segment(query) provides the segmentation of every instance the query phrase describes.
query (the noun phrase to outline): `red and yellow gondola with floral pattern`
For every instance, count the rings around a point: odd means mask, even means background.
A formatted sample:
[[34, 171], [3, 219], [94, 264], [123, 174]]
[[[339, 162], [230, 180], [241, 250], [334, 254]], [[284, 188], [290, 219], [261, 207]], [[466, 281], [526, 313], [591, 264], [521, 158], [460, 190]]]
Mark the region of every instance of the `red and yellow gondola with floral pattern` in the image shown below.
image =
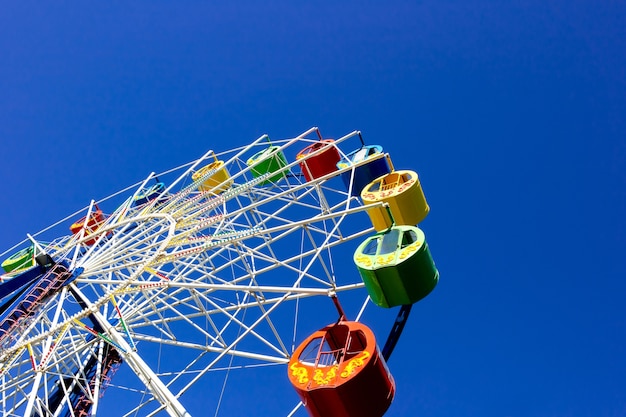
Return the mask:
[[289, 363], [289, 378], [311, 417], [347, 417], [360, 416], [379, 417], [383, 415], [391, 404], [395, 391], [395, 383], [379, 350], [373, 332], [361, 322], [341, 321], [314, 332], [294, 352]]

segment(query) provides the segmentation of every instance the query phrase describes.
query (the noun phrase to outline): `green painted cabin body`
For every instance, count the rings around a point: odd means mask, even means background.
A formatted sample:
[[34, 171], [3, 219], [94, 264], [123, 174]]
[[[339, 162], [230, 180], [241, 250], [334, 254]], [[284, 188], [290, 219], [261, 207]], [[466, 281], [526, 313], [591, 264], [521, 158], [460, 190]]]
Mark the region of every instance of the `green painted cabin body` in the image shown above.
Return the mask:
[[2, 262], [1, 266], [6, 273], [22, 269], [31, 267], [34, 265], [35, 253], [35, 249], [32, 245], [17, 252]]
[[356, 249], [354, 256], [354, 261], [364, 282], [371, 299], [376, 305], [387, 308], [402, 305], [412, 304], [422, 299], [430, 293], [438, 283], [439, 274], [436, 268], [423, 232], [417, 226], [394, 226], [367, 239]]
[[285, 157], [279, 146], [270, 146], [267, 148], [258, 152], [250, 158], [248, 159], [247, 164], [250, 168], [252, 174], [255, 179], [265, 174], [272, 173], [277, 173], [260, 183], [260, 185], [264, 185], [277, 182], [287, 174], [282, 169], [288, 164]]

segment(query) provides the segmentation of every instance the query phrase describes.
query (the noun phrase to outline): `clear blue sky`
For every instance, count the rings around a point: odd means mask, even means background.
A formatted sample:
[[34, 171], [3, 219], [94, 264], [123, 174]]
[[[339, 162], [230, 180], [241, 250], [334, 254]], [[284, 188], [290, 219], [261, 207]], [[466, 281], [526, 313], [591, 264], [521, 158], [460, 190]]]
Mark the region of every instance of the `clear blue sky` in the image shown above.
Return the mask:
[[[626, 416], [626, 262], [626, 119], [626, 4], [618, 1], [358, 1], [336, 2], [247, 1], [226, 3], [213, 1], [14, 2], [4, 4], [0, 17], [0, 183], [0, 251], [89, 203], [147, 176], [201, 156], [208, 149], [229, 149], [267, 133], [276, 138], [290, 137], [317, 125], [327, 137], [337, 137], [358, 128], [369, 143], [383, 144], [397, 166], [418, 171], [432, 211], [424, 225], [442, 279], [432, 295], [418, 304], [389, 364], [398, 384], [397, 396], [387, 416], [462, 417]], [[252, 395], [252, 403], [269, 401]], [[276, 392], [279, 399], [296, 394]]]

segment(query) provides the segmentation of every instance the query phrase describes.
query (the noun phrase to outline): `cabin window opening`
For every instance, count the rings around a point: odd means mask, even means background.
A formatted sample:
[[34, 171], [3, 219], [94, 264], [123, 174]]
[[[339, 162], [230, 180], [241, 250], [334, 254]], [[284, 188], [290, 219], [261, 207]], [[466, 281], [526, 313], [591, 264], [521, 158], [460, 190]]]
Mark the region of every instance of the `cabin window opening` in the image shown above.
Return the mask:
[[392, 229], [384, 235], [382, 239], [382, 242], [380, 246], [379, 255], [383, 255], [392, 253], [396, 251], [398, 245], [398, 241], [399, 237], [398, 235], [399, 231], [395, 229]]
[[323, 337], [318, 337], [311, 340], [303, 350], [298, 358], [299, 362], [307, 365], [314, 366], [316, 363], [321, 346], [323, 341]]
[[418, 240], [417, 238], [417, 234], [412, 230], [408, 230], [403, 233], [401, 248], [403, 248], [410, 245]]
[[[341, 362], [345, 352], [345, 349], [348, 336], [348, 330], [347, 326], [341, 325], [337, 325], [328, 329], [324, 336], [311, 341], [303, 351], [301, 358], [304, 356], [304, 352], [316, 352], [317, 354], [313, 365], [317, 367], [325, 367], [335, 365]], [[307, 353], [307, 360], [311, 360], [311, 354]], [[318, 350], [314, 350], [315, 346]]]
[[322, 142], [317, 142], [312, 145], [311, 151], [315, 151], [325, 146], [327, 144]]
[[324, 335], [312, 339], [302, 351], [298, 358], [299, 362], [305, 365], [316, 367], [327, 367], [337, 365], [358, 355], [367, 348], [367, 338], [365, 334], [362, 330], [358, 330], [350, 331], [348, 326], [339, 324], [329, 328]]
[[353, 162], [359, 162], [365, 159], [367, 155], [367, 149], [362, 149], [358, 151], [357, 151], [354, 156], [353, 158]]
[[369, 189], [368, 187], [368, 192], [378, 192], [381, 188], [381, 182], [379, 181], [377, 181], [370, 185]]
[[377, 238], [372, 238], [366, 245], [361, 252], [365, 255], [375, 256], [380, 240], [382, 239], [379, 237], [375, 237]]
[[396, 187], [399, 179], [401, 177], [396, 173], [392, 173], [383, 178], [383, 190], [388, 190], [392, 189]]
[[348, 340], [344, 357], [342, 358], [344, 361], [352, 358], [356, 356], [366, 349], [367, 345], [367, 340], [365, 334], [360, 330], [352, 331]]

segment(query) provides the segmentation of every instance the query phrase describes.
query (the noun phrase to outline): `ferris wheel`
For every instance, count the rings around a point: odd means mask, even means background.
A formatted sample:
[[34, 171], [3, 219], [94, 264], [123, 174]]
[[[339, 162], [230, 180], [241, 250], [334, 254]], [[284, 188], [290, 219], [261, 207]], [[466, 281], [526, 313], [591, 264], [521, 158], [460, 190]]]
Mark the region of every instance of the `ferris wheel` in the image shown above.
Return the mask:
[[[38, 233], [6, 252], [0, 289], [0, 409], [3, 416], [181, 416], [218, 414], [224, 393], [232, 382], [241, 402], [251, 401], [248, 383], [275, 384], [275, 376], [264, 378], [262, 372], [280, 372], [298, 393], [276, 393], [277, 400], [284, 403], [284, 415], [331, 415], [318, 404], [337, 401], [325, 394], [347, 385], [361, 372], [380, 381], [383, 414], [393, 397], [393, 380], [385, 364], [412, 304], [430, 293], [439, 278], [423, 235], [415, 225], [429, 212], [414, 171], [396, 171], [380, 146], [366, 146], [358, 130], [335, 140], [324, 139], [316, 127], [293, 138], [274, 140], [265, 135], [245, 146], [225, 151], [210, 151], [185, 165], [157, 174], [99, 201], [93, 201], [83, 210]], [[401, 314], [381, 352], [359, 320], [368, 304], [386, 308], [401, 306]], [[381, 356], [375, 371], [364, 371], [374, 355]], [[233, 382], [243, 374], [254, 377]]]

